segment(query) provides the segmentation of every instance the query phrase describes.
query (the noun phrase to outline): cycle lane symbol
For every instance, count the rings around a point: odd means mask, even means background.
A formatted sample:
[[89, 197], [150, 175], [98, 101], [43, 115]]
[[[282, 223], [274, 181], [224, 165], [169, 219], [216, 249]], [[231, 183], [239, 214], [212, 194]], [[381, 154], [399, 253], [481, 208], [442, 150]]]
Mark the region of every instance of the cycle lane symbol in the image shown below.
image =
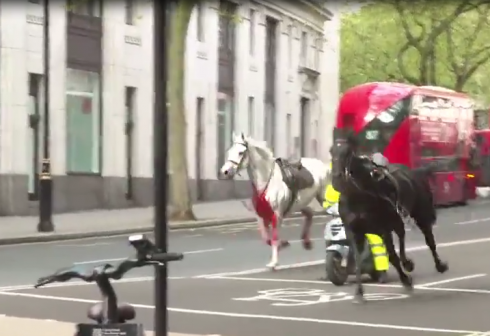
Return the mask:
[[[292, 307], [301, 306], [306, 306], [339, 302], [353, 300], [353, 295], [345, 292], [329, 292], [322, 289], [300, 288], [281, 288], [275, 289], [259, 290], [256, 296], [240, 298], [234, 298], [231, 300], [251, 302], [266, 301], [270, 301], [272, 306]], [[369, 301], [380, 301], [400, 299], [404, 299], [410, 297], [406, 294], [396, 293], [370, 293], [365, 295], [365, 299]]]

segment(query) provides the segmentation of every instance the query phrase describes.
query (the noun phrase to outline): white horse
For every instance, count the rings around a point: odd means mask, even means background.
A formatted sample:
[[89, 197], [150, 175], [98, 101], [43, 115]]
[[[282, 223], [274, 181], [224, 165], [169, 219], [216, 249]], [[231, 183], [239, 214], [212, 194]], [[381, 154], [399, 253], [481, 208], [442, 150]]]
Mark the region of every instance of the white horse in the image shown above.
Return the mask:
[[264, 141], [258, 141], [246, 136], [242, 133], [241, 135], [233, 135], [234, 141], [227, 153], [227, 159], [220, 171], [220, 179], [233, 179], [236, 174], [245, 169], [247, 170], [253, 191], [253, 196], [252, 200], [257, 214], [261, 218], [263, 223], [259, 223], [259, 229], [264, 240], [271, 245], [272, 251], [271, 260], [266, 266], [273, 269], [278, 265], [278, 257], [280, 248], [288, 246], [288, 242], [279, 239], [278, 232], [284, 217], [289, 213], [300, 211], [304, 215], [305, 219], [301, 237], [304, 249], [311, 249], [310, 231], [312, 223], [313, 211], [309, 206], [314, 198], [322, 205], [327, 181], [328, 166], [316, 158], [301, 158], [302, 169], [307, 169], [311, 174], [314, 180], [313, 186], [294, 192], [284, 183], [281, 169], [272, 152]]

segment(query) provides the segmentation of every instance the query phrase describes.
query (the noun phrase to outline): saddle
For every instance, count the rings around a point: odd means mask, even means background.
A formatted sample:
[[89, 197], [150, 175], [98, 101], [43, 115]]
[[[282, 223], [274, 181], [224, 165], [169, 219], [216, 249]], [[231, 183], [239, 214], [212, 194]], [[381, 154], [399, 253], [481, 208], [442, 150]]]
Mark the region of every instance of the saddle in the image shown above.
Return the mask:
[[[395, 173], [402, 170], [401, 168], [396, 166], [391, 165], [379, 165], [375, 163], [378, 168], [382, 171], [383, 179], [386, 179], [392, 186], [394, 189], [388, 192], [387, 197], [392, 201], [396, 211], [397, 211], [402, 218], [406, 218], [409, 217], [409, 211], [401, 205], [401, 197], [400, 184], [394, 174]], [[413, 188], [412, 182], [406, 174], [400, 174], [399, 177], [409, 184]]]
[[292, 161], [282, 158], [277, 158], [276, 160], [281, 170], [284, 182], [293, 193], [297, 193], [298, 191], [314, 186], [314, 179], [311, 173], [302, 165], [301, 160]]

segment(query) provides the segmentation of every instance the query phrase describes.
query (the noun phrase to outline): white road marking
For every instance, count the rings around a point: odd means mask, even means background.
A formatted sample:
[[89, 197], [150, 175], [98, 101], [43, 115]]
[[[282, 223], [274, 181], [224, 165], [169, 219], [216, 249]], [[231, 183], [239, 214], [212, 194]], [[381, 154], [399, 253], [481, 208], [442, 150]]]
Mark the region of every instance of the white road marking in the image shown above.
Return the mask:
[[[403, 330], [425, 332], [445, 333], [466, 334], [478, 333], [479, 331], [459, 330], [409, 326], [385, 324], [369, 323], [350, 321], [325, 319], [305, 318], [284, 316], [272, 315], [255, 314], [235, 313], [215, 311], [188, 309], [168, 307], [168, 311], [178, 313], [227, 317], [236, 318], [255, 319], [297, 322], [324, 324], [341, 325], [351, 327], [366, 327], [380, 329]], [[66, 297], [22, 293], [4, 292], [0, 292], [0, 295], [13, 296], [41, 299], [60, 301], [79, 303], [95, 303], [100, 301], [94, 300]], [[154, 309], [154, 305], [132, 304], [135, 308]]]
[[[304, 241], [301, 239], [298, 239], [294, 240], [289, 240], [289, 243], [295, 244], [297, 243], [301, 243]], [[320, 238], [310, 238], [311, 241], [318, 241], [322, 240], [323, 242], [324, 238], [322, 237]]]
[[81, 247], [91, 247], [98, 246], [111, 245], [114, 243], [106, 242], [101, 242], [99, 243], [81, 244], [58, 244], [54, 246], [57, 247], [76, 247], [74, 248]]
[[433, 287], [421, 287], [418, 289], [427, 290], [437, 291], [450, 292], [464, 293], [477, 294], [490, 294], [490, 290], [476, 289], [453, 288]]
[[[106, 259], [94, 260], [77, 262], [73, 263], [75, 265], [92, 264], [109, 262], [120, 261], [121, 261], [127, 258], [114, 258], [112, 259]], [[221, 248], [215, 248], [213, 249], [207, 249], [184, 252], [183, 253], [184, 255], [195, 254], [199, 254], [206, 253], [223, 251], [225, 249]]]
[[[73, 281], [62, 283], [55, 283], [44, 286], [42, 288], [64, 287], [81, 286], [85, 286], [96, 285], [92, 282], [89, 283], [77, 280], [78, 281]], [[120, 283], [134, 283], [141, 282], [154, 281], [155, 278], [152, 276], [148, 276], [146, 277], [132, 277], [118, 280], [114, 284], [116, 285]], [[0, 287], [0, 291], [4, 292], [9, 291], [24, 290], [35, 289], [33, 284], [28, 285], [22, 285], [8, 286]], [[187, 277], [168, 277], [169, 280], [177, 280], [188, 279]]]
[[486, 218], [475, 219], [473, 220], [463, 221], [455, 223], [453, 224], [457, 225], [461, 225], [472, 224], [477, 223], [486, 222], [490, 221], [490, 217], [486, 217]]
[[[221, 277], [236, 276], [257, 274], [262, 273], [271, 272], [270, 268], [255, 268], [257, 269], [252, 269], [240, 271], [219, 273], [199, 275], [192, 278], [206, 278]], [[490, 236], [485, 238], [473, 239], [460, 241], [456, 241], [444, 243], [441, 243], [437, 245], [438, 248], [460, 246], [482, 243], [490, 242]], [[323, 259], [311, 261], [284, 265], [279, 265], [275, 270], [282, 270], [293, 269], [311, 266], [315, 266], [323, 264], [326, 261]], [[429, 248], [424, 245], [420, 246], [410, 247], [405, 250], [408, 252], [414, 252], [426, 250]]]
[[[227, 280], [247, 281], [270, 282], [294, 283], [314, 284], [318, 284], [322, 285], [329, 284], [333, 284], [329, 281], [313, 280], [299, 280], [295, 279], [263, 278], [258, 278], [236, 277], [213, 277], [209, 279], [212, 280], [218, 279]], [[368, 284], [370, 283], [362, 285], [378, 287], [395, 288], [401, 288], [401, 285], [387, 284]]]
[[435, 286], [452, 282], [467, 280], [471, 279], [478, 278], [486, 276], [486, 274], [473, 274], [475, 275], [464, 276], [462, 277], [452, 278], [444, 280], [427, 283], [419, 285], [417, 286], [420, 287], [426, 287]]
[[[212, 280], [230, 280], [245, 281], [268, 282], [292, 283], [315, 284], [330, 284], [332, 283], [327, 281], [313, 280], [291, 279], [267, 278], [258, 278], [236, 277], [213, 277], [207, 279]], [[453, 279], [449, 279], [450, 281], [445, 280], [434, 283], [424, 284], [415, 286], [414, 289], [433, 291], [438, 291], [455, 292], [475, 294], [490, 294], [490, 290], [472, 289], [449, 288], [439, 287], [427, 287], [427, 285], [433, 286], [433, 285], [445, 283], [452, 281], [461, 280], [458, 278]], [[364, 286], [378, 287], [387, 288], [401, 288], [404, 286], [397, 284], [383, 284], [365, 283]]]

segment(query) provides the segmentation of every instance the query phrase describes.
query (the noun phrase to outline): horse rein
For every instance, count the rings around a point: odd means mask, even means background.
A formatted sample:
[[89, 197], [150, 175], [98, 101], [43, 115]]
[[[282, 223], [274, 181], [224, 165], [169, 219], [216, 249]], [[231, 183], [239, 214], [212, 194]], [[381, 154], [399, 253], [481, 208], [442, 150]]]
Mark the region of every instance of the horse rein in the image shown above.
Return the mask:
[[[236, 162], [232, 160], [227, 160], [230, 162], [236, 165], [237, 173], [240, 177], [241, 176], [240, 174], [241, 166], [245, 157], [245, 154], [241, 156], [240, 162]], [[271, 170], [266, 184], [265, 187], [260, 194], [260, 196], [264, 194], [268, 188], [269, 185], [273, 175], [275, 165]], [[250, 179], [250, 181], [254, 190], [258, 191], [258, 189], [256, 185], [254, 183], [252, 179]], [[244, 142], [245, 143], [240, 143], [246, 148], [247, 152], [249, 150], [248, 145], [248, 143]], [[250, 177], [251, 175], [252, 177], [252, 172], [248, 169], [250, 169], [250, 164], [247, 168]], [[249, 158], [250, 163], [251, 163], [254, 163], [250, 155]], [[256, 193], [259, 194], [258, 192]]]
[[[404, 209], [400, 205], [398, 197], [396, 202], [395, 202], [387, 196], [382, 195], [382, 196], [374, 194], [374, 193], [369, 191], [363, 190], [352, 175], [349, 168], [350, 168], [352, 161], [352, 156], [349, 158], [345, 168], [344, 174], [346, 182], [350, 182], [354, 185], [356, 189], [369, 195], [374, 198], [379, 197], [386, 201], [395, 209], [399, 216], [403, 219], [402, 214]], [[393, 184], [397, 190], [397, 197], [398, 195], [398, 190], [396, 182], [390, 174], [383, 174], [381, 178], [378, 179], [379, 182], [383, 178], [388, 178]], [[374, 179], [374, 177], [371, 171], [371, 175]]]

